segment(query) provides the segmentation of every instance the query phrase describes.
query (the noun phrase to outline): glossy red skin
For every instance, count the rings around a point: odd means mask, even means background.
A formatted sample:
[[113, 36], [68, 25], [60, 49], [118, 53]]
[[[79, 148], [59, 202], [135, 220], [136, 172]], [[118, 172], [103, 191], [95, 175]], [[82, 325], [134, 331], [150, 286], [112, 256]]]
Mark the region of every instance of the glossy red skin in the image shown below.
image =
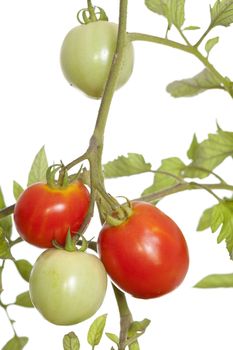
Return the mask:
[[105, 224], [100, 233], [98, 241], [98, 252], [107, 272], [113, 281], [123, 290], [133, 295], [134, 297], [147, 299], [161, 296], [175, 289], [183, 280], [187, 272], [189, 264], [189, 257], [187, 245], [184, 237], [181, 231], [174, 221], [157, 208], [150, 204], [143, 202], [133, 202], [133, 212], [127, 221], [116, 227]]
[[90, 200], [90, 196], [86, 187], [81, 182], [77, 181], [62, 189], [50, 188], [46, 183], [36, 183], [27, 188], [20, 196], [16, 204], [14, 212], [14, 219], [17, 231], [23, 239], [32, 244], [39, 247], [44, 248], [52, 247], [52, 240], [56, 240], [59, 244], [64, 245], [68, 230], [70, 229], [72, 235], [78, 231], [87, 213]]

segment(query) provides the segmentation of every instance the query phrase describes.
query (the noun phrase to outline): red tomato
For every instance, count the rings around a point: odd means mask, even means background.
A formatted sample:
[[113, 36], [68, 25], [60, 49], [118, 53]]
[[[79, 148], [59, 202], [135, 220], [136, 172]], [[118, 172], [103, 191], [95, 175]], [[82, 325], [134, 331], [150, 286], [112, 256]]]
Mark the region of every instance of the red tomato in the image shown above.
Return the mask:
[[174, 221], [157, 208], [150, 204], [143, 202], [132, 202], [133, 213], [125, 222], [115, 227], [105, 224], [100, 233], [98, 241], [98, 250], [102, 261], [110, 277], [120, 288], [136, 297], [145, 299], [158, 297], [171, 291], [177, 287], [183, 280], [187, 272], [189, 263], [188, 248], [184, 236]]
[[71, 235], [77, 233], [87, 213], [90, 200], [90, 196], [88, 191], [82, 182], [77, 181], [63, 188], [52, 188], [44, 183], [36, 183], [27, 188], [20, 196], [16, 204], [14, 212], [14, 218], [17, 230], [21, 237], [28, 242], [36, 246], [46, 248], [52, 247], [52, 240], [56, 240], [59, 244], [64, 245], [68, 230], [70, 229]]

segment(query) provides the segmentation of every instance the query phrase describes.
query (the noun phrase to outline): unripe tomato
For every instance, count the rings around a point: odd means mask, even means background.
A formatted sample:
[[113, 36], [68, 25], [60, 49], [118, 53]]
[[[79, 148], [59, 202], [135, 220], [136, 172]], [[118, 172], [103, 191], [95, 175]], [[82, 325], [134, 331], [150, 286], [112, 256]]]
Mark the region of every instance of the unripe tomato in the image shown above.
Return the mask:
[[115, 227], [105, 224], [100, 233], [98, 241], [98, 250], [102, 261], [110, 277], [120, 288], [138, 298], [153, 298], [158, 297], [171, 291], [177, 287], [183, 280], [187, 272], [189, 263], [189, 258], [187, 245], [184, 236], [174, 221], [157, 208], [150, 204], [143, 202], [132, 202], [132, 215], [123, 223]]
[[[104, 21], [98, 21], [74, 27], [66, 36], [62, 44], [60, 57], [61, 67], [64, 75], [70, 84], [78, 88], [88, 95], [97, 98], [101, 97], [107, 80], [116, 46], [117, 38], [118, 26], [117, 24]], [[133, 69], [134, 53], [132, 43], [128, 42], [125, 48], [124, 57], [116, 88], [119, 88], [128, 81]]]
[[101, 305], [105, 296], [107, 285], [107, 275], [103, 265], [99, 259], [94, 255], [83, 252], [73, 251], [75, 252], [69, 252], [52, 248], [47, 250], [40, 255], [32, 269], [29, 282], [29, 289], [32, 302], [38, 311], [50, 322], [59, 325], [71, 325], [81, 322], [95, 314]]
[[79, 229], [83, 222], [88, 210], [90, 199], [89, 192], [82, 182], [77, 181], [63, 188], [52, 188], [44, 183], [37, 183], [30, 186], [22, 193], [17, 202], [14, 211], [14, 219], [17, 231], [24, 240], [36, 246], [46, 248], [52, 247], [52, 240], [56, 240], [59, 244], [64, 245], [68, 229], [73, 236]]

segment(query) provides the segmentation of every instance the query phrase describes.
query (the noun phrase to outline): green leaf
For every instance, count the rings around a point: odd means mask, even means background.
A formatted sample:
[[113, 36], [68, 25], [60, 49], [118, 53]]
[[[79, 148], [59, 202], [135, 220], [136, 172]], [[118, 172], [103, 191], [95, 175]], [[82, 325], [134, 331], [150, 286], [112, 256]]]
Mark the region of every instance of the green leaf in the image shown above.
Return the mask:
[[18, 183], [15, 181], [13, 181], [13, 192], [15, 200], [17, 201], [19, 197], [24, 190], [22, 186]]
[[169, 28], [171, 27], [171, 22], [172, 24], [171, 17], [171, 13], [169, 5], [170, 4], [170, 0], [145, 0], [145, 4], [149, 10], [150, 10], [158, 14], [163, 16], [167, 19]]
[[173, 158], [169, 158], [162, 160], [162, 163], [155, 174], [153, 184], [148, 188], [144, 190], [143, 195], [145, 195], [162, 190], [163, 189], [170, 187], [179, 182], [177, 177], [182, 177], [183, 171], [185, 169], [185, 165], [180, 159], [176, 157], [171, 157]]
[[[188, 171], [188, 167], [193, 168], [191, 167], [197, 168], [197, 174], [196, 172], [197, 177], [203, 178], [209, 175], [208, 170], [211, 171], [224, 161], [228, 157], [233, 156], [233, 132], [228, 132], [218, 129], [217, 134], [209, 134], [207, 139], [202, 142], [195, 147], [195, 152], [192, 152], [192, 158], [193, 160], [191, 164], [186, 168], [185, 172]], [[208, 171], [198, 171], [198, 168], [202, 169], [206, 169]]]
[[206, 209], [203, 213], [200, 219], [198, 224], [197, 231], [202, 231], [210, 227], [211, 227], [211, 223], [213, 210], [213, 207]]
[[104, 165], [104, 174], [106, 178], [112, 178], [117, 177], [128, 176], [142, 173], [147, 172], [151, 170], [151, 165], [150, 163], [146, 163], [142, 155], [134, 153], [127, 153], [129, 154], [125, 157], [126, 156], [120, 156], [116, 159]]
[[94, 320], [89, 329], [87, 337], [88, 343], [93, 347], [99, 344], [102, 337], [106, 322], [107, 314], [103, 314], [105, 315], [100, 316]]
[[8, 241], [6, 240], [5, 236], [1, 227], [0, 228], [0, 259], [11, 259], [12, 257]]
[[26, 260], [25, 259], [21, 259], [19, 260], [15, 260], [14, 262], [17, 269], [22, 278], [26, 281], [29, 282], [30, 274], [32, 269], [32, 265]]
[[145, 319], [141, 321], [135, 321], [131, 324], [128, 332], [128, 336], [131, 337], [139, 333], [144, 332], [149, 325], [151, 321], [149, 319]]
[[29, 186], [34, 183], [39, 182], [46, 182], [46, 173], [48, 166], [47, 155], [46, 157], [45, 149], [43, 146], [37, 154], [32, 164], [29, 174], [28, 179], [28, 183], [27, 185]]
[[210, 228], [213, 233], [220, 229], [217, 239], [218, 244], [224, 240], [225, 240], [229, 254], [231, 259], [233, 259], [233, 201], [231, 200], [225, 199], [216, 205], [212, 207], [207, 209], [203, 214], [201, 218], [197, 229], [200, 231], [205, 229]]
[[233, 23], [233, 0], [217, 0], [213, 6], [214, 7], [210, 7], [211, 18], [211, 22], [210, 27], [212, 28], [216, 26], [224, 26], [226, 27]]
[[233, 274], [214, 274], [207, 276], [198, 282], [194, 287], [199, 288], [232, 288], [233, 286]]
[[207, 53], [208, 56], [209, 54], [212, 49], [219, 41], [219, 37], [215, 37], [211, 39], [210, 39], [206, 42], [205, 49]]
[[20, 294], [16, 297], [15, 305], [31, 308], [33, 308], [34, 307], [31, 301], [30, 295], [28, 291], [27, 291], [25, 292], [24, 292]]
[[[10, 215], [5, 217], [1, 219], [0, 220], [0, 227], [2, 228], [5, 235], [8, 240], [11, 236], [12, 232], [12, 219]], [[0, 210], [5, 208], [6, 206], [3, 194], [1, 187], [0, 188]]]
[[207, 90], [212, 89], [222, 89], [221, 85], [217, 79], [208, 69], [205, 69], [195, 76], [191, 78], [180, 80], [175, 81], [169, 84], [166, 89], [168, 93], [169, 93], [174, 97], [187, 97], [194, 96]]
[[148, 8], [149, 9], [154, 12], [167, 18], [169, 28], [170, 28], [172, 23], [173, 24], [178, 28], [182, 28], [181, 27], [183, 24], [185, 19], [184, 16], [184, 10], [185, 0], [145, 0], [145, 3]]
[[195, 134], [194, 134], [191, 144], [188, 151], [187, 150], [187, 155], [189, 159], [193, 160], [195, 157], [196, 151], [199, 144], [197, 138]]
[[187, 30], [197, 30], [201, 28], [198, 26], [189, 26], [182, 29], [184, 30], [182, 31]]
[[116, 334], [110, 333], [105, 333], [108, 338], [116, 344], [118, 345], [119, 343], [119, 338]]
[[67, 334], [63, 337], [63, 349], [66, 350], [79, 350], [80, 348], [80, 344], [79, 340], [77, 336], [74, 332], [71, 332]]
[[22, 350], [27, 343], [28, 342], [28, 338], [26, 337], [19, 337], [15, 336], [10, 340], [8, 341], [6, 345], [1, 349], [4, 350]]

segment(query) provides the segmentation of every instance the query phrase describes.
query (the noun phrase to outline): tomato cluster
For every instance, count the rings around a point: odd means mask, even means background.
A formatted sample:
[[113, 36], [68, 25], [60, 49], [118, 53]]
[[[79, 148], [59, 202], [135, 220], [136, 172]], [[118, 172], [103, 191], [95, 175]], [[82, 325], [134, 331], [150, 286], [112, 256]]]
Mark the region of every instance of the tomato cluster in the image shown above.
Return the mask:
[[[171, 291], [181, 283], [187, 272], [189, 261], [187, 245], [183, 235], [178, 227], [172, 220], [153, 205], [143, 202], [132, 202], [128, 209], [126, 218], [115, 227], [105, 223], [98, 237], [97, 247], [100, 258], [87, 252], [74, 249], [63, 249], [68, 237], [77, 236], [78, 232], [87, 218], [90, 201], [89, 191], [81, 181], [75, 181], [62, 187], [44, 183], [36, 183], [27, 188], [20, 196], [15, 206], [14, 217], [16, 227], [21, 237], [28, 242], [40, 248], [48, 248], [38, 258], [32, 270], [30, 278], [30, 294], [33, 304], [48, 321], [61, 325], [68, 325], [80, 322], [92, 316], [98, 309], [103, 301], [107, 286], [107, 273], [115, 284], [124, 291], [131, 294], [135, 297], [144, 299], [158, 297]], [[61, 67], [66, 78], [70, 83], [92, 97], [98, 98], [102, 96], [109, 73], [116, 46], [118, 28], [116, 24], [103, 21], [99, 21], [73, 28], [65, 37], [61, 50]], [[133, 67], [133, 48], [130, 42], [125, 45], [123, 60], [117, 83], [117, 88], [123, 85], [130, 77]], [[116, 213], [111, 213], [113, 218]]]

